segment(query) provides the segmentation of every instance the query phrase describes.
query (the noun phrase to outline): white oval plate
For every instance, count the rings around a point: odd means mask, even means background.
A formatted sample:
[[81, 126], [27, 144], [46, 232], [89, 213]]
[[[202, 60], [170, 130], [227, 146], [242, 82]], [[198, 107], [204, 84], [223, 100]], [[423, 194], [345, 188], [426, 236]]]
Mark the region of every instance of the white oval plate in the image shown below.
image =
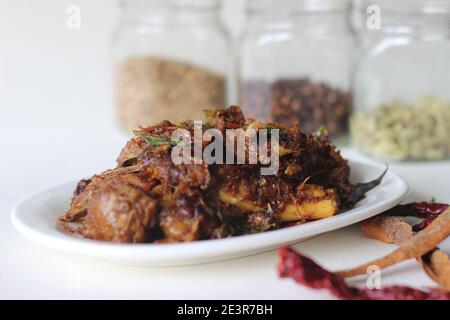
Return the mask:
[[[332, 217], [278, 230], [255, 234], [217, 240], [207, 240], [188, 243], [166, 244], [117, 244], [80, 238], [69, 234], [58, 228], [57, 217], [64, 213], [69, 204], [76, 182], [67, 183], [30, 196], [20, 202], [12, 212], [12, 222], [16, 229], [26, 237], [38, 243], [58, 250], [100, 258], [105, 260], [122, 264], [148, 266], [186, 265], [219, 261], [251, 255], [272, 250], [284, 244], [292, 244], [320, 234], [353, 224], [376, 215], [400, 203], [408, 193], [408, 186], [404, 181], [392, 172], [388, 172], [383, 180], [382, 184], [369, 192], [366, 198], [358, 203], [354, 209]], [[366, 182], [378, 177], [385, 168], [357, 162], [350, 162], [352, 182]]]

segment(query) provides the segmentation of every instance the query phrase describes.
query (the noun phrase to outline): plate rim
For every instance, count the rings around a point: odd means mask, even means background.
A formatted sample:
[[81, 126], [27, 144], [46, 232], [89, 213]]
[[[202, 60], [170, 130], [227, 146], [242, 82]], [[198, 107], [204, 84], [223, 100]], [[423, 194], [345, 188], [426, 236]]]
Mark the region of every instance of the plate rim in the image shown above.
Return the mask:
[[[33, 228], [23, 221], [22, 212], [40, 196], [65, 187], [70, 184], [76, 184], [76, 180], [63, 183], [41, 191], [35, 192], [25, 197], [14, 206], [11, 215], [11, 221], [17, 231], [30, 240], [44, 246], [63, 251], [87, 256], [134, 261], [148, 260], [147, 265], [152, 265], [151, 260], [161, 259], [171, 265], [179, 264], [171, 261], [190, 260], [215, 260], [214, 256], [228, 256], [243, 257], [245, 252], [268, 251], [281, 245], [295, 243], [309, 237], [318, 235], [352, 225], [381, 213], [398, 204], [408, 195], [409, 188], [405, 180], [392, 171], [388, 171], [386, 177], [391, 176], [400, 187], [394, 196], [360, 212], [355, 208], [339, 215], [286, 228], [254, 234], [232, 237], [223, 239], [205, 240], [182, 243], [170, 243], [164, 244], [158, 243], [130, 244], [112, 243], [76, 237], [65, 233], [54, 227], [53, 231], [59, 234], [45, 232], [42, 228]], [[380, 165], [361, 161], [348, 160], [349, 165], [366, 166], [383, 171], [384, 167]], [[316, 227], [322, 225], [323, 229], [317, 232]], [[158, 261], [154, 265], [162, 265]], [[186, 261], [188, 265], [194, 263]], [[295, 238], [300, 231], [301, 235]], [[174, 252], [178, 253], [175, 257]]]

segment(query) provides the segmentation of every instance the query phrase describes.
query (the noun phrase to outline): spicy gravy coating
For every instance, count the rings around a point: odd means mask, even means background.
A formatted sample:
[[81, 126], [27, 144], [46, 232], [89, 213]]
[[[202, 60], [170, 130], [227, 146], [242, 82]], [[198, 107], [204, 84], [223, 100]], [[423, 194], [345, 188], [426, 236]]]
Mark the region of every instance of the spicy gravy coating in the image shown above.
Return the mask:
[[[193, 135], [194, 127], [192, 120], [176, 124], [166, 121], [135, 131], [135, 135], [121, 151], [115, 168], [95, 176], [89, 180], [82, 180], [74, 195], [69, 209], [59, 220], [64, 224], [77, 222], [76, 233], [88, 238], [116, 242], [182, 242], [221, 238], [271, 230], [295, 223], [302, 223], [334, 215], [354, 204], [348, 200], [353, 187], [349, 181], [350, 170], [347, 162], [329, 141], [327, 135], [307, 135], [298, 128], [289, 128], [245, 118], [239, 107], [234, 106], [223, 110], [208, 110], [203, 129], [216, 128], [225, 135], [227, 129], [242, 129], [245, 133], [248, 128], [279, 129], [280, 150], [279, 169], [275, 175], [261, 176], [261, 164], [181, 164], [175, 165], [171, 158], [172, 144], [151, 145], [147, 137], [170, 140], [173, 132], [179, 128], [185, 129]], [[203, 141], [203, 149], [208, 144]]]

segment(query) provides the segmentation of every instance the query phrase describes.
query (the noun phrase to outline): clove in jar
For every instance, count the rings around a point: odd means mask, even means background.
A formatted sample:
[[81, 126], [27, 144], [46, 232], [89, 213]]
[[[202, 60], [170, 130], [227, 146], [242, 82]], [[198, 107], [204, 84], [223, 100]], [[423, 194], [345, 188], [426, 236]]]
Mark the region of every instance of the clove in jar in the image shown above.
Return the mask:
[[327, 128], [331, 138], [339, 138], [345, 136], [348, 131], [349, 118], [351, 113], [352, 97], [350, 92], [340, 90], [324, 83], [314, 82], [307, 78], [300, 79], [281, 79], [274, 82], [256, 81], [247, 81], [242, 84], [241, 91], [241, 104], [248, 115], [256, 119], [260, 120], [273, 122], [288, 126], [299, 125], [302, 130], [307, 133], [314, 133], [322, 127]]

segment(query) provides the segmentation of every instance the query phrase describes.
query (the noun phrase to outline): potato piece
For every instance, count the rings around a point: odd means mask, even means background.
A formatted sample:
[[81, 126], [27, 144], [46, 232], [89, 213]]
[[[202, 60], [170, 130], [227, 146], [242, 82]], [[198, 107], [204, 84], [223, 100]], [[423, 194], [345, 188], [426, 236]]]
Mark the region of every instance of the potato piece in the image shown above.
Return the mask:
[[279, 145], [279, 151], [278, 149], [279, 155], [279, 157], [281, 157], [295, 153], [295, 150], [290, 149], [285, 147], [281, 145]]
[[223, 189], [219, 191], [219, 199], [224, 203], [236, 206], [239, 210], [246, 212], [257, 212], [263, 210], [259, 206], [255, 205], [252, 201], [248, 200], [249, 198], [248, 192], [244, 186], [239, 186], [239, 193], [233, 193], [227, 190]]
[[[275, 213], [276, 217], [283, 222], [286, 222], [314, 220], [322, 219], [336, 214], [338, 210], [338, 202], [336, 192], [332, 189], [325, 189], [320, 186], [307, 184], [302, 187], [300, 198], [298, 199], [297, 203], [290, 203], [285, 205], [284, 210], [280, 213]], [[225, 189], [219, 190], [219, 199], [224, 203], [236, 206], [240, 210], [244, 212], [259, 212], [265, 210], [250, 200], [253, 199], [244, 185], [239, 186], [238, 192], [232, 192]]]
[[278, 218], [283, 222], [287, 222], [315, 220], [326, 218], [332, 216], [338, 212], [338, 206], [337, 195], [333, 189], [325, 189], [319, 186], [311, 185], [305, 185], [302, 190], [302, 195], [303, 199], [296, 204], [288, 204]]
[[[301, 190], [302, 195], [309, 198], [316, 198], [323, 197], [327, 195], [327, 191], [329, 192], [330, 190], [325, 190], [323, 187], [315, 185], [305, 184]], [[331, 193], [335, 193], [333, 192], [335, 191], [331, 190]]]
[[316, 220], [326, 218], [334, 215], [337, 211], [337, 204], [334, 200], [330, 199], [323, 200], [315, 201], [314, 200], [305, 202], [295, 205], [291, 204], [286, 206], [285, 210], [281, 213], [280, 218], [283, 222], [291, 222], [305, 220]]

